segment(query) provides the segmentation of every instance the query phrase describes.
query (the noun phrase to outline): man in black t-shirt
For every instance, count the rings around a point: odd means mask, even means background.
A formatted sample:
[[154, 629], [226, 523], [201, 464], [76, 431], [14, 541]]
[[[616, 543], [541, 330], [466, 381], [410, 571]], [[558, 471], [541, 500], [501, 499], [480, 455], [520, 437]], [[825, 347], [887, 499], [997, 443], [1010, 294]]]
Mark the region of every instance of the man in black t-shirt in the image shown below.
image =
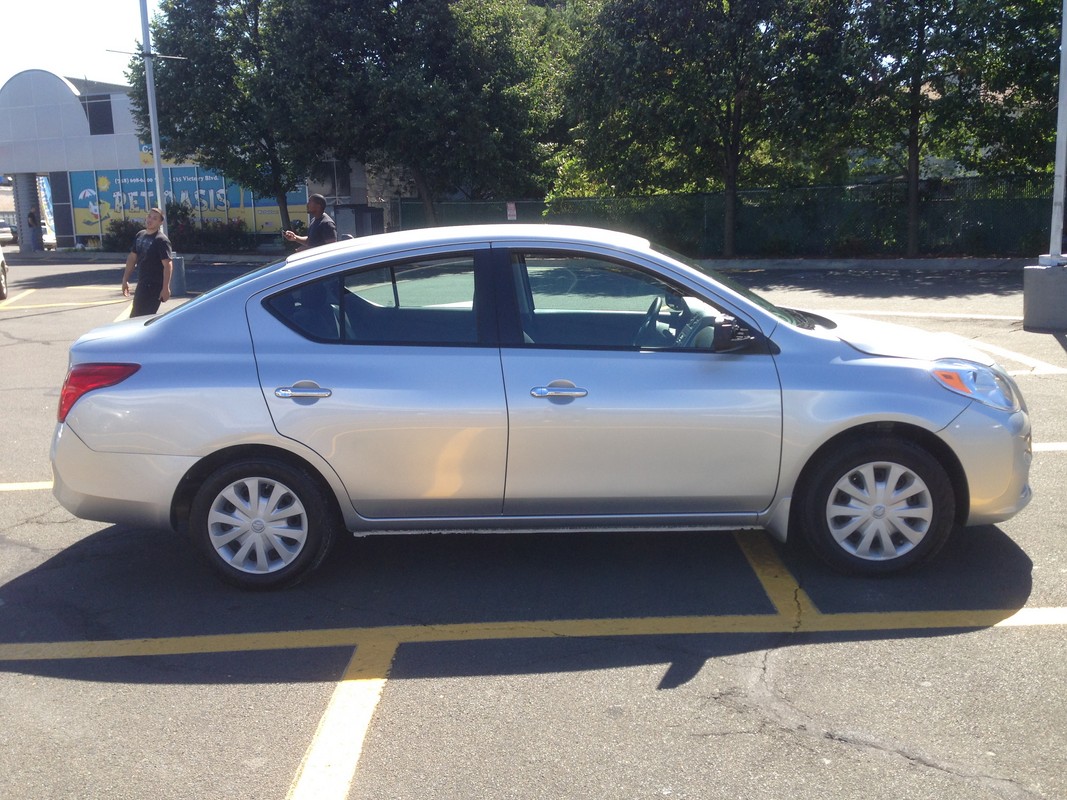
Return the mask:
[[170, 239], [160, 230], [164, 219], [163, 212], [158, 208], [151, 208], [145, 220], [146, 228], [137, 234], [126, 263], [122, 281], [123, 296], [129, 296], [129, 281], [135, 266], [138, 270], [138, 279], [130, 317], [156, 314], [161, 302], [166, 302], [170, 296], [170, 285], [173, 265]]
[[322, 195], [314, 194], [308, 198], [306, 209], [311, 219], [306, 236], [300, 236], [290, 230], [286, 230], [283, 235], [288, 242], [297, 242], [303, 245], [302, 249], [306, 249], [337, 241], [337, 232], [335, 222], [325, 213], [326, 201]]

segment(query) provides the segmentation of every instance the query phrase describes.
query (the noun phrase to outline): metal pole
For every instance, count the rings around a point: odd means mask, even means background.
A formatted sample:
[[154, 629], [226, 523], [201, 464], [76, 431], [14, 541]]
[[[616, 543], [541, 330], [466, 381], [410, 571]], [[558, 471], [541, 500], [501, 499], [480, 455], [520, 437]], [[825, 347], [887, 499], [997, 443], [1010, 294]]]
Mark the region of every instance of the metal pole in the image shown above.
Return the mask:
[[1062, 264], [1062, 241], [1063, 233], [1065, 182], [1067, 182], [1067, 0], [1063, 1], [1062, 9], [1060, 63], [1055, 168], [1055, 174], [1049, 255], [1047, 263], [1043, 258], [1041, 263]]
[[[147, 0], [140, 0], [142, 31], [142, 43], [151, 136], [157, 204], [163, 213], [162, 230], [167, 236], [166, 200], [162, 174], [161, 158], [154, 76], [154, 54], [152, 53], [147, 5]], [[172, 251], [172, 261], [171, 290], [172, 295], [179, 297], [185, 296], [187, 291], [184, 258]]]
[[[151, 49], [149, 21], [147, 7], [147, 0], [140, 0], [140, 4], [142, 27], [142, 55], [144, 63], [152, 148], [153, 156], [157, 203], [160, 209], [164, 212], [163, 231], [167, 234], [166, 219], [166, 204], [162, 174], [154, 76], [154, 56]], [[1064, 0], [1066, 10], [1067, 0]]]

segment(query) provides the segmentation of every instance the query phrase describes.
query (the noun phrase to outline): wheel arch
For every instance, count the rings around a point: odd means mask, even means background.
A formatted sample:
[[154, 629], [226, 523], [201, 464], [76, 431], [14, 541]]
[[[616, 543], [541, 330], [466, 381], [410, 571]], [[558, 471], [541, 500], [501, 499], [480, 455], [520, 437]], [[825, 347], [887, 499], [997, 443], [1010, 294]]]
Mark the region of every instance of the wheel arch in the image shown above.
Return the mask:
[[[810, 481], [817, 465], [832, 451], [846, 445], [880, 436], [888, 436], [911, 442], [922, 448], [935, 458], [944, 469], [952, 487], [955, 498], [954, 518], [957, 525], [964, 524], [969, 514], [970, 498], [968, 485], [963, 467], [953, 450], [933, 432], [914, 425], [898, 422], [879, 422], [865, 424], [839, 433], [821, 445], [806, 461], [795, 484], [792, 496], [797, 497], [808, 491]], [[790, 532], [796, 527], [796, 512], [800, 504], [793, 502], [791, 506], [789, 524]]]
[[200, 486], [213, 472], [227, 464], [246, 459], [273, 459], [303, 471], [318, 485], [325, 497], [330, 498], [333, 506], [330, 510], [338, 524], [344, 524], [344, 515], [338, 503], [335, 491], [330, 483], [314, 465], [294, 452], [275, 446], [260, 444], [242, 444], [221, 449], [201, 459], [183, 476], [175, 491], [171, 506], [171, 523], [175, 530], [183, 533], [187, 531], [189, 517], [194, 498]]

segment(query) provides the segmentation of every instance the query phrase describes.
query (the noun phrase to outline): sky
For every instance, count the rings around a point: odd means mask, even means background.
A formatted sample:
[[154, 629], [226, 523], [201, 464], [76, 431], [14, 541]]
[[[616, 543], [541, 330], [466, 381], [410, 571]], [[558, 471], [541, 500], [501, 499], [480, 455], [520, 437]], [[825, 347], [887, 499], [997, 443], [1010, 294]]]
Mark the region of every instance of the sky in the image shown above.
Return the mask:
[[[3, 32], [3, 43], [0, 47], [0, 87], [15, 73], [28, 69], [43, 69], [63, 77], [85, 78], [109, 83], [126, 84], [124, 73], [132, 53], [138, 50], [137, 42], [142, 39], [141, 0], [5, 0], [0, 17], [0, 28]], [[160, 0], [145, 0], [150, 20], [157, 11]], [[118, 50], [124, 53], [113, 53], [108, 50]]]

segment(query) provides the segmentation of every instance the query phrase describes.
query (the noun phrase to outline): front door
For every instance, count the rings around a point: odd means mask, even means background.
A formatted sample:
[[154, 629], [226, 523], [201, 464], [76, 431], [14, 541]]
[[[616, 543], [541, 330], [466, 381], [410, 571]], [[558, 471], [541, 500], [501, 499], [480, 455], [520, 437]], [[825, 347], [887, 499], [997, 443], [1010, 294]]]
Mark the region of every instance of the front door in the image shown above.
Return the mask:
[[706, 300], [691, 296], [634, 267], [585, 255], [524, 253], [512, 256], [525, 343], [501, 349], [510, 425], [505, 514], [584, 514], [747, 513], [765, 509], [776, 491], [781, 450], [781, 391], [773, 359], [766, 351], [723, 354], [680, 344], [681, 328], [694, 312], [715, 313]]

